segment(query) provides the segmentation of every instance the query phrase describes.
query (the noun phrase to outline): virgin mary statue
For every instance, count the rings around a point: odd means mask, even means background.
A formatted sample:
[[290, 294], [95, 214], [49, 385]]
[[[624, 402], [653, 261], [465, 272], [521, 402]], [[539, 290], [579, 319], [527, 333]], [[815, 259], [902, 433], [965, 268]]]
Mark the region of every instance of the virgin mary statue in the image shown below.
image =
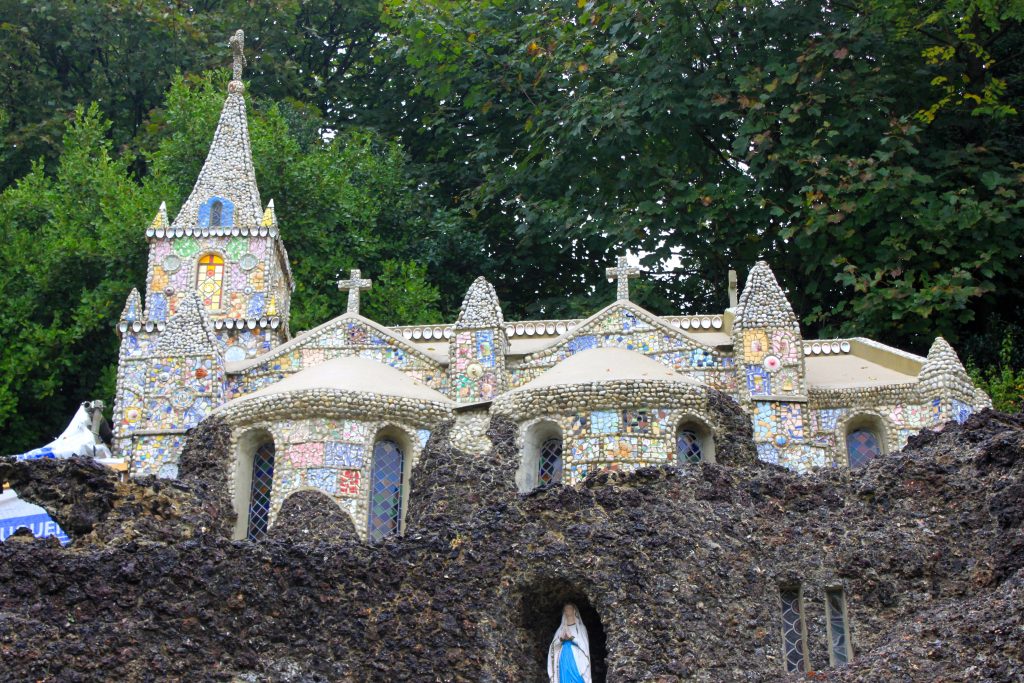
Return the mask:
[[580, 617], [578, 609], [574, 604], [569, 603], [564, 606], [560, 626], [553, 639], [549, 649], [547, 669], [551, 683], [592, 683], [588, 632]]

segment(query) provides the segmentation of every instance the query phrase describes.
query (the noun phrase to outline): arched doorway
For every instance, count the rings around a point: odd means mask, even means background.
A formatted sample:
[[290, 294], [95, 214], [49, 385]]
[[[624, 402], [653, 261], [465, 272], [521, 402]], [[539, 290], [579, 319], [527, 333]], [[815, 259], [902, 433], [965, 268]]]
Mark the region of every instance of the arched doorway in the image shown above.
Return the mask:
[[576, 605], [589, 635], [592, 679], [594, 683], [607, 683], [607, 639], [599, 614], [584, 593], [569, 582], [562, 580], [551, 580], [534, 583], [522, 593], [521, 618], [520, 626], [527, 632], [526, 644], [529, 650], [526, 654], [532, 666], [525, 680], [540, 683], [549, 683], [546, 666], [549, 647], [561, 621], [562, 609], [567, 602]]

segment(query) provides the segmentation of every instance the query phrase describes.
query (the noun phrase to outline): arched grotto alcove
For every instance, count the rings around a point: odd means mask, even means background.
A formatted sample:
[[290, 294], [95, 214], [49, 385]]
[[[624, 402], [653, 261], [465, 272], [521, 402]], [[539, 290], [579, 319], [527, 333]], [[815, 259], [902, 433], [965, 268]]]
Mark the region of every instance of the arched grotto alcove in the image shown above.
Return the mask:
[[568, 602], [576, 605], [589, 635], [592, 683], [605, 683], [607, 672], [607, 639], [599, 613], [584, 592], [571, 582], [563, 579], [541, 579], [527, 586], [521, 592], [520, 627], [523, 631], [520, 639], [527, 651], [526, 655], [533, 666], [527, 670], [527, 682], [548, 683], [546, 664], [550, 644], [560, 625], [563, 606]]

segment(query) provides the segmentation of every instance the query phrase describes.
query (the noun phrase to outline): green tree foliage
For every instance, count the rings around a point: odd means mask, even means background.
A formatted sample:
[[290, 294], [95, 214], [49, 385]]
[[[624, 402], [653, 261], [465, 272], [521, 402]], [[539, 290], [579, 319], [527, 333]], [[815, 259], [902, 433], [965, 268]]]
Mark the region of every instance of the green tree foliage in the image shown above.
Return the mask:
[[[500, 293], [520, 310], [569, 312], [600, 283], [601, 267], [581, 268], [581, 262], [610, 262], [612, 252], [627, 247], [642, 251], [657, 280], [647, 304], [687, 308], [721, 306], [727, 268], [746, 269], [758, 256], [770, 259], [810, 332], [867, 334], [923, 350], [937, 333], [957, 340], [966, 324], [984, 322], [989, 311], [1021, 301], [1019, 255], [1024, 244], [1024, 177], [1020, 168], [1019, 71], [1021, 32], [1019, 3], [924, 3], [755, 1], [749, 3], [551, 0], [485, 0], [469, 3], [434, 0], [386, 0], [392, 44], [416, 73], [417, 89], [437, 102], [427, 122], [435, 136], [454, 140], [434, 161], [470, 164], [477, 172], [459, 172], [463, 185], [452, 190], [478, 219], [501, 273], [526, 273], [528, 298], [509, 283]], [[681, 265], [670, 277], [657, 278], [659, 269], [675, 256]]]
[[[99, 397], [112, 400], [118, 343], [114, 327], [130, 288], [145, 286], [145, 231], [161, 200], [166, 200], [172, 217], [191, 190], [208, 149], [226, 93], [227, 72], [221, 71], [190, 78], [175, 77], [163, 106], [148, 123], [153, 152], [146, 158], [150, 172], [141, 183], [133, 179], [130, 156], [116, 157], [109, 136], [110, 125], [95, 106], [79, 111], [64, 136], [61, 156], [52, 175], [38, 162], [29, 174], [0, 195], [0, 326], [6, 332], [0, 350], [0, 424], [8, 451], [26, 450], [57, 434], [82, 399]], [[454, 242], [474, 243], [457, 238], [462, 224], [451, 212], [435, 208], [429, 186], [410, 177], [405, 156], [398, 144], [366, 131], [350, 130], [325, 143], [319, 136], [320, 114], [311, 108], [258, 100], [250, 106], [250, 129], [256, 174], [264, 201], [274, 197], [297, 283], [292, 312], [292, 330], [309, 328], [345, 311], [345, 298], [334, 281], [349, 268], [360, 267], [366, 276], [376, 278], [375, 289], [364, 296], [366, 311], [383, 323], [424, 323], [440, 321], [440, 293], [427, 271], [466, 258]]]
[[144, 175], [145, 128], [151, 110], [160, 105], [176, 71], [194, 73], [226, 64], [228, 38], [239, 26], [247, 32], [248, 77], [261, 97], [309, 104], [324, 112], [325, 122], [337, 129], [350, 125], [371, 126], [391, 137], [410, 106], [398, 62], [376, 62], [371, 53], [382, 39], [377, 0], [278, 0], [210, 2], [195, 3], [178, 0], [117, 0], [102, 2], [67, 0], [0, 0], [0, 73], [18, 75], [0, 80], [0, 135], [0, 190], [27, 172], [32, 161], [43, 155], [51, 168], [59, 156], [62, 131], [79, 103], [97, 102], [103, 114], [113, 122], [111, 133], [116, 148], [133, 147], [136, 175]]
[[145, 271], [144, 227], [152, 214], [156, 197], [131, 179], [125, 160], [113, 158], [107, 134], [109, 126], [94, 107], [79, 109], [63, 137], [63, 152], [53, 176], [46, 173], [40, 164], [0, 196], [0, 328], [4, 332], [0, 352], [0, 430], [4, 435], [4, 451], [15, 452], [43, 444], [57, 435], [83, 399], [113, 396], [117, 343], [111, 323], [118, 318], [129, 288], [139, 283]]

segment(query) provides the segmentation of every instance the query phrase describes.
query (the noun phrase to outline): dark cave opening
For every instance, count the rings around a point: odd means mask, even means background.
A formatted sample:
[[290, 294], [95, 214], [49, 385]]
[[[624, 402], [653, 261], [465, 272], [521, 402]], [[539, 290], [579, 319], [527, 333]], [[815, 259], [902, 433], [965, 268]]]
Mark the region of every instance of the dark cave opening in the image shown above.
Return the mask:
[[556, 580], [533, 585], [523, 592], [521, 612], [522, 618], [521, 627], [528, 631], [529, 658], [534, 664], [529, 680], [539, 683], [548, 683], [547, 664], [548, 651], [554, 636], [560, 625], [563, 606], [567, 603], [575, 603], [588, 634], [590, 646], [591, 672], [593, 683], [605, 683], [607, 671], [607, 639], [599, 614], [585, 594], [570, 583], [562, 580]]

